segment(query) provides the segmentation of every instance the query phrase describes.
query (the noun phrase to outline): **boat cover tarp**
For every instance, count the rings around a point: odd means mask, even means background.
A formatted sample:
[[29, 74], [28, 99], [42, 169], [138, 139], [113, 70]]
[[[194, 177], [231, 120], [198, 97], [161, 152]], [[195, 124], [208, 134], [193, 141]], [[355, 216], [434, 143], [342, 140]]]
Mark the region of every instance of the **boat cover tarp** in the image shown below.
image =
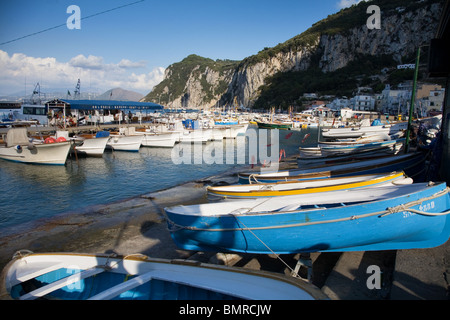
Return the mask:
[[27, 130], [24, 126], [23, 128], [13, 128], [9, 130], [8, 130], [6, 138], [7, 147], [11, 147], [17, 145], [28, 145], [29, 143], [29, 139], [27, 134]]
[[120, 109], [149, 110], [162, 110], [165, 108], [162, 106], [154, 103], [148, 102], [123, 101], [107, 100], [61, 100], [61, 101], [71, 105], [70, 106], [71, 109], [88, 110], [115, 110]]
[[105, 138], [110, 136], [110, 132], [108, 131], [98, 131], [96, 134], [96, 138]]

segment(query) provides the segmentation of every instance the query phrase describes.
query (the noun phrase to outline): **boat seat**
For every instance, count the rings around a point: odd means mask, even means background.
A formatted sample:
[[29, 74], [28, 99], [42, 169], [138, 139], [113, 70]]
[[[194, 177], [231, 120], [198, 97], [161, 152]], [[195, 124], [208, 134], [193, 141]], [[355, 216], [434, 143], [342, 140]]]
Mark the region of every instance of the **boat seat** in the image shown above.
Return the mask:
[[105, 268], [97, 267], [92, 268], [88, 269], [70, 276], [66, 277], [39, 288], [19, 297], [20, 300], [33, 300], [40, 297], [44, 296], [52, 292], [69, 285], [77, 282], [81, 280], [101, 273], [105, 271]]
[[152, 280], [152, 275], [154, 275], [156, 271], [151, 271], [127, 281], [112, 287], [88, 299], [89, 300], [109, 300], [125, 292], [133, 289]]

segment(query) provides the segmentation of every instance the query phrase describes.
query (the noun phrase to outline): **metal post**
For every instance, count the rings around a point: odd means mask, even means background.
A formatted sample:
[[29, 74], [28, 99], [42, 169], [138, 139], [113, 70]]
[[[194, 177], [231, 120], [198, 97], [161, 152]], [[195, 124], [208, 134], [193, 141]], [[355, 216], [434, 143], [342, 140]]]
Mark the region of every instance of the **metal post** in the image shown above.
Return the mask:
[[415, 72], [414, 76], [412, 94], [408, 120], [408, 127], [406, 137], [405, 153], [408, 153], [409, 151], [410, 136], [412, 124], [412, 118], [414, 110], [417, 84], [418, 73], [419, 69], [419, 63], [421, 51], [421, 49], [419, 46], [417, 53], [416, 63], [415, 68]]

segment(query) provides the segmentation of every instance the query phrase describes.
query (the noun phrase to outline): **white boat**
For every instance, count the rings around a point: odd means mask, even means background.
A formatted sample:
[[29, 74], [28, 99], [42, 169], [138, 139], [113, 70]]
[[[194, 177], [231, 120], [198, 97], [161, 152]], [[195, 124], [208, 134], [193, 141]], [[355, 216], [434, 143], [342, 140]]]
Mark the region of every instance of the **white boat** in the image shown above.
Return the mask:
[[115, 151], [119, 151], [138, 152], [140, 148], [143, 138], [144, 137], [139, 135], [133, 136], [119, 135], [112, 134], [111, 135], [107, 143], [108, 147]]
[[234, 125], [230, 126], [229, 131], [227, 129], [227, 135], [224, 137], [227, 138], [233, 139], [235, 138], [239, 135], [244, 135], [246, 132], [248, 128], [249, 124], [247, 122], [246, 124], [242, 124]]
[[322, 137], [327, 138], [332, 138], [336, 139], [341, 138], [356, 138], [361, 137], [365, 135], [375, 134], [379, 134], [383, 133], [386, 134], [391, 135], [403, 130], [407, 130], [408, 122], [398, 122], [398, 123], [379, 125], [362, 125], [358, 127], [331, 128], [327, 129], [322, 129], [321, 133]]
[[192, 130], [186, 129], [180, 134], [179, 138], [179, 142], [182, 143], [193, 143], [197, 142], [205, 143], [212, 139], [212, 129], [198, 129]]
[[64, 140], [62, 142], [58, 142], [54, 139], [48, 143], [43, 142], [31, 142], [28, 137], [26, 128], [12, 128], [7, 131], [4, 145], [0, 145], [0, 158], [6, 160], [17, 162], [33, 164], [60, 165], [64, 165], [71, 147], [71, 143]]
[[109, 139], [107, 143], [107, 147], [108, 147], [115, 151], [119, 151], [138, 152], [142, 144], [143, 139], [144, 135], [140, 134], [136, 134], [133, 126], [128, 128], [120, 128], [118, 132], [112, 132]]
[[300, 279], [275, 273], [200, 263], [194, 261], [153, 259], [140, 255], [119, 256], [102, 254], [98, 255], [67, 253], [34, 254], [29, 252], [18, 252], [3, 270], [0, 286], [0, 294], [19, 300], [49, 299], [68, 300], [216, 300], [244, 299], [255, 300], [315, 300], [328, 298], [318, 288]]
[[343, 154], [347, 154], [365, 151], [383, 150], [385, 149], [392, 150], [394, 154], [401, 150], [401, 149], [405, 143], [405, 139], [404, 138], [400, 139], [383, 141], [376, 141], [364, 143], [354, 142], [342, 142], [320, 143], [319, 145], [322, 155], [327, 156], [332, 155]]
[[212, 128], [212, 135], [211, 140], [216, 141], [221, 141], [226, 137], [227, 131], [228, 130], [227, 127], [218, 125]]
[[153, 147], [172, 148], [179, 140], [180, 133], [178, 132], [155, 133], [148, 132], [143, 135], [142, 146], [147, 147]]
[[103, 154], [110, 137], [109, 131], [100, 131], [95, 135], [81, 134], [74, 138], [75, 145], [74, 147], [74, 151], [81, 154], [88, 156], [101, 157]]

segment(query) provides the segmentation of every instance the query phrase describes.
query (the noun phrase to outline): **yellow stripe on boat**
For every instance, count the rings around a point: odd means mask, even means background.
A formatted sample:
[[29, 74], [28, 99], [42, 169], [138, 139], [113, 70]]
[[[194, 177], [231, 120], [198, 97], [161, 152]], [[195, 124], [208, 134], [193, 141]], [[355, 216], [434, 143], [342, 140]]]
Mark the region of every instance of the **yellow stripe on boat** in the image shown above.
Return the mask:
[[[305, 194], [325, 192], [336, 191], [359, 188], [369, 187], [385, 183], [403, 178], [407, 178], [403, 172], [398, 173], [396, 172], [378, 178], [351, 183], [338, 184], [320, 187], [310, 187], [286, 190], [251, 190], [243, 192], [235, 191], [221, 191], [220, 189], [225, 187], [208, 187], [207, 190], [210, 194], [223, 197], [267, 197], [284, 196]], [[257, 184], [263, 188], [271, 188], [269, 187], [283, 184], [289, 184], [300, 183], [297, 181], [295, 182], [267, 183]], [[339, 179], [350, 178], [348, 177], [343, 177]], [[310, 181], [310, 180], [300, 182], [302, 183]], [[229, 185], [225, 188], [229, 188]]]

